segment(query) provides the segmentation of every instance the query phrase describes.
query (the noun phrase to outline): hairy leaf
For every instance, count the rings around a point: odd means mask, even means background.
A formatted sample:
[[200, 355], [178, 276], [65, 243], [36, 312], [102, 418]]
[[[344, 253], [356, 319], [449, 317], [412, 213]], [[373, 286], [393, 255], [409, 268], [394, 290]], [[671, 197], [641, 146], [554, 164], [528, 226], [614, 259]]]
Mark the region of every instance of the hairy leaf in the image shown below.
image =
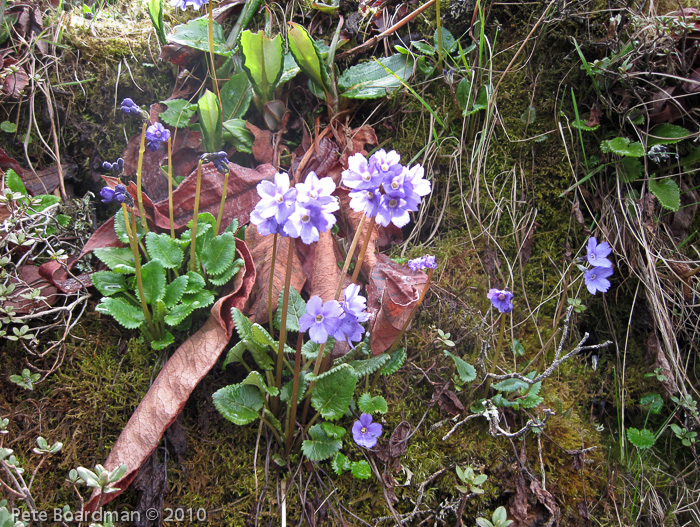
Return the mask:
[[152, 260], [144, 265], [141, 269], [142, 280], [143, 284], [143, 292], [146, 303], [151, 304], [158, 300], [162, 300], [165, 294], [166, 281], [165, 270], [162, 264], [159, 260]]
[[183, 251], [178, 244], [167, 234], [157, 234], [151, 230], [146, 236], [146, 246], [151, 260], [159, 260], [163, 267], [167, 269], [178, 269], [181, 265], [183, 261], [184, 255]]
[[330, 74], [327, 66], [322, 58], [320, 50], [304, 27], [296, 23], [290, 22], [287, 34], [289, 46], [291, 52], [300, 68], [310, 79], [315, 86], [323, 92], [330, 92], [331, 88]]
[[[299, 331], [299, 319], [306, 311], [306, 303], [298, 292], [293, 287], [290, 289], [286, 325], [287, 331]], [[276, 329], [280, 329], [281, 325], [281, 315], [282, 311], [284, 288], [280, 293], [277, 306], [277, 309], [274, 315], [274, 321]]]
[[202, 263], [208, 274], [214, 275], [218, 275], [227, 270], [234, 260], [236, 256], [236, 247], [234, 235], [228, 231], [213, 238], [202, 250], [200, 256]]
[[365, 460], [358, 461], [353, 461], [350, 469], [353, 476], [357, 479], [365, 480], [371, 478], [372, 472], [369, 463]]
[[476, 377], [476, 371], [474, 367], [459, 357], [458, 357], [446, 350], [444, 350], [445, 356], [450, 357], [454, 361], [457, 371], [458, 376], [461, 383], [465, 383], [472, 382]]
[[307, 458], [312, 461], [320, 461], [328, 459], [338, 452], [342, 446], [342, 440], [330, 437], [325, 433], [320, 424], [315, 424], [309, 430], [310, 439], [302, 441], [302, 451]]
[[376, 413], [385, 414], [388, 410], [387, 402], [383, 396], [376, 396], [372, 397], [369, 393], [364, 393], [358, 400], [358, 407], [361, 412], [369, 414]]
[[178, 277], [166, 286], [165, 293], [163, 300], [166, 307], [171, 308], [177, 304], [181, 299], [187, 287], [188, 279], [188, 275], [184, 275]]
[[404, 348], [400, 348], [391, 353], [391, 359], [385, 364], [380, 373], [385, 376], [393, 375], [404, 363], [406, 358], [406, 353]]
[[102, 248], [96, 248], [93, 252], [97, 258], [105, 264], [109, 269], [118, 273], [131, 274], [135, 272], [134, 261], [132, 252], [130, 248], [108, 247], [104, 247]]
[[660, 179], [649, 179], [649, 190], [655, 195], [662, 207], [671, 211], [676, 212], [680, 209], [680, 190], [676, 182], [668, 176]]
[[140, 307], [134, 305], [127, 301], [120, 298], [109, 298], [102, 298], [100, 303], [96, 306], [95, 310], [100, 313], [110, 315], [121, 325], [128, 329], [133, 329], [137, 328], [144, 322], [145, 318], [144, 314]]
[[126, 279], [124, 274], [117, 273], [109, 271], [99, 271], [92, 274], [91, 277], [93, 285], [105, 296], [111, 296], [117, 293], [127, 291]]
[[627, 437], [630, 442], [635, 446], [640, 449], [647, 449], [653, 446], [656, 439], [654, 435], [650, 430], [646, 429], [639, 430], [635, 428], [628, 428], [627, 431]]
[[405, 81], [409, 79], [413, 70], [413, 59], [408, 55], [396, 54], [390, 57], [379, 59], [379, 63], [372, 61], [353, 66], [344, 71], [338, 81], [338, 88], [339, 94], [345, 97], [359, 99], [369, 99], [383, 97], [402, 86], [401, 81], [386, 71], [385, 67], [401, 79]]
[[258, 412], [263, 408], [264, 400], [260, 391], [256, 386], [250, 385], [237, 384], [235, 385], [230, 385], [220, 389], [213, 394], [213, 402], [218, 411], [227, 419], [238, 425], [244, 425], [250, 423], [258, 417]]
[[329, 420], [336, 420], [343, 416], [347, 410], [351, 402], [357, 380], [354, 370], [346, 364], [340, 366], [330, 375], [319, 376], [312, 394], [311, 402], [313, 407], [317, 410], [322, 417]]

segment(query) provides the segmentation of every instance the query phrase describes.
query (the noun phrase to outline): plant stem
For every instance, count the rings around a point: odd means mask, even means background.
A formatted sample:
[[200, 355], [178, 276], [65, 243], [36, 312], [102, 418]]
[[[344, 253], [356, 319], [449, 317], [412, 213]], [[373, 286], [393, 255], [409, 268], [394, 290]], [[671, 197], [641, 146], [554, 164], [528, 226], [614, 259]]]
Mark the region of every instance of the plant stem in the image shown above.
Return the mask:
[[287, 417], [286, 450], [288, 456], [293, 443], [293, 434], [297, 411], [299, 386], [299, 377], [301, 366], [301, 351], [303, 343], [303, 333], [299, 332], [298, 337], [295, 358], [292, 395], [290, 405], [290, 410]]
[[396, 348], [407, 330], [409, 325], [415, 316], [419, 307], [422, 303], [429, 289], [433, 275], [434, 269], [430, 268], [428, 270], [428, 279], [417, 301], [414, 305], [412, 309], [409, 317], [404, 324], [401, 330], [390, 347], [386, 352], [388, 354], [392, 353]]
[[171, 238], [175, 240], [174, 222], [174, 218], [173, 193], [172, 176], [173, 172], [172, 161], [172, 139], [169, 135], [167, 144], [168, 146], [168, 194], [169, 214]]
[[122, 203], [122, 209], [125, 220], [125, 228], [134, 260], [135, 271], [141, 306], [148, 325], [152, 335], [156, 338], [157, 332], [155, 327], [149, 310], [145, 300], [140, 261], [140, 254], [136, 240], [136, 223], [134, 214], [129, 215], [126, 204]]
[[220, 205], [219, 210], [217, 217], [214, 235], [217, 236], [219, 235], [225, 204], [227, 193], [228, 182], [229, 182], [230, 171], [227, 165], [227, 169], [225, 174]]
[[[501, 313], [500, 318], [500, 324], [499, 335], [490, 371], [489, 373], [494, 374], [496, 370], [498, 362], [500, 359], [504, 337], [505, 331], [505, 327], [506, 315], [503, 313]], [[486, 397], [490, 388], [492, 379], [491, 377], [487, 378], [484, 392], [484, 396]]]
[[370, 222], [368, 230], [360, 252], [358, 258], [353, 274], [351, 281], [352, 283], [356, 283], [358, 277], [360, 272], [369, 243], [371, 236], [372, 231], [375, 225], [375, 218], [374, 216], [370, 218]]
[[[291, 281], [291, 275], [293, 260], [293, 256], [295, 248], [295, 242], [294, 238], [289, 238], [289, 244], [285, 279], [285, 283], [283, 291], [283, 299], [280, 326], [279, 344], [277, 362], [275, 381], [275, 386], [281, 390], [284, 352], [287, 334], [286, 327], [290, 285]], [[274, 414], [277, 411], [279, 402], [279, 396], [273, 399], [272, 404], [272, 410]]]
[[145, 136], [149, 121], [147, 120], [142, 127], [142, 132], [141, 136], [137, 169], [137, 199], [141, 221], [144, 232], [144, 234], [149, 232], [143, 201], [142, 186], [142, 175], [143, 159], [145, 151]]
[[274, 276], [275, 264], [277, 252], [278, 233], [275, 233], [273, 239], [272, 257], [271, 261], [269, 282], [268, 289], [268, 312], [270, 334], [274, 340], [273, 308], [273, 303], [272, 298], [273, 292]]
[[189, 267], [190, 271], [194, 271], [196, 266], [196, 238], [198, 218], [198, 213], [200, 196], [201, 186], [201, 174], [202, 160], [200, 159], [198, 163], [197, 172], [195, 198], [193, 217], [193, 222], [191, 232], [190, 262]]
[[[365, 222], [366, 216], [363, 214], [354, 236], [347, 254], [341, 274], [341, 277], [338, 284], [335, 295], [335, 300], [339, 300], [343, 284], [344, 284], [344, 280], [357, 245]], [[371, 228], [368, 232], [367, 238], [370, 238]]]

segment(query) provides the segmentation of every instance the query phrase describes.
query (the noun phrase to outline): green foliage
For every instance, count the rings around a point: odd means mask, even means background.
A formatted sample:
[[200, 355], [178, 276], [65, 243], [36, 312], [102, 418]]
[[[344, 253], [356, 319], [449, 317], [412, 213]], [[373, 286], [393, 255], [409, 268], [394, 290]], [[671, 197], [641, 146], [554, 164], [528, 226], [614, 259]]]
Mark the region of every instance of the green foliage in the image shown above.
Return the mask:
[[257, 418], [264, 405], [264, 399], [259, 388], [253, 385], [247, 384], [236, 384], [227, 386], [216, 391], [212, 396], [214, 404], [217, 409], [225, 418], [238, 425], [244, 425], [249, 423]]
[[243, 58], [242, 66], [247, 75], [254, 90], [261, 102], [261, 107], [274, 98], [274, 93], [283, 71], [283, 65], [284, 49], [281, 36], [277, 35], [273, 38], [269, 38], [262, 30], [256, 33], [246, 30], [240, 36], [240, 46]]
[[680, 189], [677, 183], [672, 179], [667, 177], [660, 179], [649, 179], [649, 189], [657, 198], [662, 207], [673, 212], [677, 212], [680, 208]]
[[484, 474], [476, 474], [473, 468], [468, 466], [464, 467], [457, 466], [455, 467], [457, 475], [462, 484], [455, 487], [459, 492], [466, 493], [483, 494], [484, 490], [480, 486], [487, 482], [488, 476]]
[[369, 393], [364, 393], [358, 400], [358, 408], [363, 413], [371, 414], [376, 413], [385, 414], [388, 410], [388, 405], [385, 398], [382, 396], [376, 396], [372, 397]]
[[355, 386], [357, 382], [357, 378], [351, 366], [343, 364], [324, 374], [318, 377], [316, 383], [311, 399], [311, 403], [313, 407], [323, 418], [331, 420], [336, 420], [343, 416], [347, 410], [353, 397]]
[[404, 363], [406, 359], [406, 353], [404, 348], [400, 348], [391, 353], [391, 358], [383, 367], [380, 371], [381, 375], [388, 376], [392, 375], [398, 371]]
[[467, 383], [471, 382], [476, 379], [476, 369], [471, 365], [459, 357], [454, 355], [445, 349], [443, 352], [445, 356], [451, 358], [453, 361], [457, 370], [457, 375], [454, 380], [456, 386], [460, 387]]
[[40, 379], [41, 375], [38, 373], [31, 373], [30, 370], [25, 368], [22, 371], [21, 375], [10, 375], [10, 381], [16, 384], [21, 387], [31, 391], [34, 389], [34, 383]]
[[342, 440], [327, 435], [322, 426], [316, 423], [309, 430], [309, 435], [310, 439], [304, 440], [302, 444], [302, 451], [307, 458], [312, 461], [321, 461], [330, 458], [336, 454], [342, 446]]
[[312, 83], [326, 95], [327, 103], [332, 89], [331, 74], [328, 67], [323, 60], [320, 49], [310, 36], [304, 27], [296, 23], [290, 22], [287, 34], [290, 51], [302, 71], [308, 76]]
[[[306, 303], [298, 292], [292, 288], [289, 293], [287, 317], [286, 322], [286, 327], [288, 331], [299, 331], [299, 319], [306, 311]], [[277, 310], [274, 316], [275, 326], [277, 329], [281, 329], [281, 317], [284, 293], [284, 288], [279, 295]], [[308, 344], [313, 341], [308, 341], [307, 344]]]
[[476, 518], [477, 525], [480, 527], [507, 527], [514, 522], [507, 519], [507, 513], [505, 507], [499, 506], [494, 512], [490, 521], [487, 519], [482, 517]]
[[[373, 61], [359, 64], [349, 68], [343, 72], [338, 80], [338, 91], [341, 96], [354, 99], [371, 99], [383, 97], [402, 86], [401, 80], [405, 81], [409, 79], [412, 73], [413, 60], [409, 55], [396, 54], [389, 57], [383, 58]], [[396, 75], [388, 74], [387, 69]]]
[[[167, 39], [170, 42], [187, 46], [202, 51], [209, 52], [209, 44], [208, 21], [202, 18], [198, 18], [183, 25], [176, 26], [173, 34], [168, 35]], [[224, 37], [221, 25], [214, 21], [213, 26], [213, 42], [214, 46], [213, 51], [215, 54], [227, 56], [231, 55], [232, 51], [228, 46]]]
[[655, 443], [656, 439], [653, 433], [649, 430], [644, 428], [640, 430], [636, 428], [627, 428], [627, 438], [633, 445], [641, 450], [647, 449], [652, 447]]

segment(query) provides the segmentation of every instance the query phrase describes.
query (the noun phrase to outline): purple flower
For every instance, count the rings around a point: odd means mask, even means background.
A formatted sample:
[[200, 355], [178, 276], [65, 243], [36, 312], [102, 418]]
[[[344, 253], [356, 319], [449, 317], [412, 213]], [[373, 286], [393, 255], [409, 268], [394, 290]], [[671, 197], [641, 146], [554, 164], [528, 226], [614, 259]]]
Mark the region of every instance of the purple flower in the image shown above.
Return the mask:
[[357, 153], [348, 158], [348, 169], [342, 172], [342, 183], [347, 187], [355, 191], [366, 190], [376, 191], [380, 186], [384, 179], [384, 173], [377, 170], [371, 170], [367, 160], [361, 153]]
[[257, 186], [257, 191], [261, 199], [256, 205], [250, 216], [251, 222], [256, 225], [259, 233], [265, 236], [273, 233], [285, 235], [284, 226], [295, 209], [295, 203], [297, 196], [297, 190], [290, 187], [290, 180], [287, 173], [276, 173], [274, 177], [274, 183], [266, 180], [260, 182]]
[[385, 193], [381, 198], [380, 204], [376, 216], [376, 222], [385, 227], [392, 223], [398, 227], [402, 227], [408, 224], [410, 220], [408, 201], [398, 196], [393, 197]]
[[369, 189], [351, 192], [349, 193], [350, 199], [350, 206], [354, 211], [363, 213], [370, 218], [376, 216], [381, 203], [381, 194], [378, 189]]
[[584, 272], [584, 281], [589, 292], [594, 295], [599, 291], [604, 293], [607, 292], [611, 284], [608, 279], [613, 273], [613, 269], [610, 267], [595, 267]]
[[417, 271], [425, 269], [436, 269], [437, 266], [435, 256], [431, 255], [424, 255], [424, 256], [411, 260], [409, 260], [408, 265], [409, 268], [414, 271]]
[[379, 173], [384, 178], [390, 178], [399, 173], [405, 168], [400, 163], [400, 156], [397, 152], [393, 150], [387, 153], [384, 149], [380, 149], [371, 156], [368, 163], [370, 171]]
[[103, 162], [102, 168], [105, 172], [109, 172], [112, 177], [119, 177], [123, 173], [124, 165], [124, 161], [122, 158], [118, 158], [113, 164], [107, 161]]
[[122, 112], [128, 115], [141, 115], [143, 111], [139, 106], [135, 104], [131, 98], [126, 98], [121, 101], [120, 107]]
[[204, 153], [201, 157], [204, 163], [212, 162], [219, 173], [225, 174], [228, 170], [229, 161], [227, 157], [228, 154], [224, 151], [213, 153]]
[[187, 6], [190, 5], [196, 10], [199, 10], [202, 6], [202, 5], [206, 3], [206, 0], [170, 0], [171, 6], [176, 7], [180, 7], [181, 10], [186, 10]]
[[502, 313], [508, 313], [512, 311], [514, 307], [512, 301], [514, 296], [513, 293], [507, 290], [501, 290], [493, 288], [488, 291], [487, 297], [491, 302], [493, 306]]
[[361, 341], [365, 330], [361, 323], [368, 321], [369, 315], [366, 311], [366, 298], [360, 294], [360, 286], [356, 284], [352, 284], [345, 289], [343, 302], [340, 304], [344, 312], [340, 319], [340, 323], [333, 336], [337, 341], [346, 341], [349, 343]]
[[126, 188], [123, 184], [117, 184], [114, 189], [109, 187], [105, 187], [101, 189], [100, 194], [103, 199], [101, 201], [104, 203], [116, 202], [121, 203], [130, 202], [130, 195], [127, 193]]
[[284, 232], [289, 236], [293, 238], [301, 238], [302, 242], [307, 245], [316, 242], [320, 239], [320, 233], [328, 230], [335, 224], [336, 220], [334, 214], [326, 213], [322, 207], [316, 206], [305, 206], [297, 203], [294, 211], [284, 225]]
[[157, 151], [160, 147], [162, 142], [168, 141], [170, 133], [159, 121], [147, 128], [145, 136], [147, 143], [148, 149], [153, 152]]
[[299, 327], [301, 331], [309, 331], [309, 335], [312, 341], [319, 344], [325, 343], [330, 335], [334, 334], [340, 323], [340, 318], [343, 314], [343, 310], [338, 301], [331, 300], [324, 303], [319, 296], [314, 296], [309, 299], [306, 308], [306, 313], [299, 318]]
[[606, 257], [611, 254], [612, 249], [608, 242], [602, 242], [598, 245], [596, 237], [592, 237], [588, 240], [587, 249], [587, 260], [590, 265], [594, 267], [599, 267], [612, 268], [613, 266], [612, 262]]
[[307, 176], [304, 182], [297, 183], [296, 188], [298, 192], [297, 199], [298, 203], [305, 205], [325, 207], [326, 212], [333, 212], [339, 209], [337, 199], [331, 195], [336, 190], [336, 186], [331, 177], [326, 177], [319, 179], [315, 172], [311, 171]]
[[353, 438], [357, 445], [370, 449], [375, 446], [377, 442], [377, 438], [382, 435], [382, 425], [378, 423], [372, 423], [373, 419], [370, 414], [362, 413], [359, 420], [355, 421], [352, 428]]

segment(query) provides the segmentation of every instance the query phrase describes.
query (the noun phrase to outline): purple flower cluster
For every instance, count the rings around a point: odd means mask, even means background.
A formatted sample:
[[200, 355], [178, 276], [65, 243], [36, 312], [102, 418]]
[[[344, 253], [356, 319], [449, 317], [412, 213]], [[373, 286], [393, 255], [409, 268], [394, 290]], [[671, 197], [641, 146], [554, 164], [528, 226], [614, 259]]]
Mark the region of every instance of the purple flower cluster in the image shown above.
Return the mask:
[[584, 271], [584, 281], [589, 292], [594, 295], [599, 291], [604, 293], [607, 292], [611, 284], [608, 279], [613, 273], [613, 264], [607, 257], [612, 253], [612, 249], [608, 242], [602, 242], [598, 245], [596, 237], [592, 237], [588, 239], [586, 261], [591, 265], [590, 269]]
[[100, 194], [103, 199], [101, 201], [104, 203], [116, 202], [119, 203], [128, 203], [132, 200], [130, 196], [127, 192], [125, 185], [121, 184], [117, 184], [114, 189], [109, 187], [105, 187], [101, 189]]
[[126, 98], [121, 101], [121, 110], [124, 114], [129, 115], [141, 115], [143, 111], [131, 98]]
[[359, 420], [355, 421], [352, 428], [353, 438], [356, 444], [369, 449], [375, 446], [377, 442], [377, 438], [382, 435], [383, 429], [382, 425], [378, 423], [374, 423], [371, 414], [362, 413]]
[[154, 152], [158, 150], [163, 142], [167, 142], [170, 137], [170, 132], [159, 122], [155, 123], [147, 128], [145, 136], [147, 142], [147, 146], [150, 151]]
[[411, 260], [409, 260], [408, 265], [409, 268], [414, 271], [417, 271], [425, 269], [436, 269], [437, 267], [435, 256], [431, 255], [424, 255], [424, 256]]
[[502, 290], [491, 288], [487, 294], [487, 298], [491, 301], [493, 307], [497, 309], [502, 313], [508, 313], [512, 311], [514, 307], [512, 301], [514, 297], [514, 294], [506, 289]]
[[110, 176], [115, 177], [120, 177], [123, 172], [124, 168], [124, 161], [122, 158], [118, 158], [113, 164], [107, 161], [103, 161], [102, 168], [105, 172], [108, 172]]
[[190, 5], [196, 10], [199, 10], [206, 2], [206, 0], [171, 0], [170, 2], [171, 6], [176, 7], [180, 7], [181, 10], [186, 10], [187, 6]]
[[225, 174], [228, 170], [229, 162], [228, 158], [228, 154], [224, 151], [221, 151], [213, 153], [206, 153], [201, 156], [202, 161], [205, 163], [212, 162], [219, 173]]
[[261, 199], [250, 214], [251, 222], [256, 225], [259, 233], [265, 236], [274, 233], [300, 239], [307, 245], [318, 241], [321, 233], [327, 231], [337, 222], [333, 213], [339, 209], [338, 201], [332, 194], [335, 190], [335, 184], [330, 177], [320, 178], [311, 171], [304, 180], [291, 189], [289, 175], [281, 173], [275, 174], [274, 181], [261, 181], [256, 188]]
[[343, 301], [331, 300], [325, 302], [318, 296], [311, 297], [307, 303], [305, 314], [299, 318], [299, 327], [301, 331], [309, 331], [309, 335], [312, 341], [319, 344], [326, 343], [330, 335], [337, 340], [344, 340], [351, 344], [360, 341], [364, 332], [364, 328], [360, 323], [368, 321], [369, 315], [366, 311], [366, 298], [360, 295], [360, 286], [355, 283], [346, 288]]
[[404, 227], [410, 220], [410, 212], [417, 212], [422, 198], [431, 192], [430, 182], [424, 178], [424, 169], [420, 164], [409, 168], [400, 164], [400, 156], [397, 152], [380, 149], [368, 159], [358, 153], [348, 158], [348, 169], [342, 172], [342, 183], [350, 189], [350, 207], [357, 212], [362, 212], [368, 217], [376, 217], [376, 222], [385, 227], [392, 223], [398, 227]]

